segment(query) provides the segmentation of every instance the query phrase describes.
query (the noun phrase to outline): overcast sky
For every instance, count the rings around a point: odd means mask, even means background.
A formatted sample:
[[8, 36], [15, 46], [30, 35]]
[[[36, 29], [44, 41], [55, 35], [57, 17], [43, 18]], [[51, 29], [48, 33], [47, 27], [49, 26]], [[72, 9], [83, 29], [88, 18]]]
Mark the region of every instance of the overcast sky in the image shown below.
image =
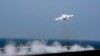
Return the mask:
[[[43, 39], [41, 38], [52, 39], [50, 38], [59, 39], [70, 39], [87, 40], [100, 40], [100, 0], [0, 0], [0, 38], [4, 37], [5, 38], [38, 38]], [[62, 22], [56, 21], [54, 19], [64, 13], [68, 14], [72, 14], [76, 15], [67, 21], [60, 21]]]

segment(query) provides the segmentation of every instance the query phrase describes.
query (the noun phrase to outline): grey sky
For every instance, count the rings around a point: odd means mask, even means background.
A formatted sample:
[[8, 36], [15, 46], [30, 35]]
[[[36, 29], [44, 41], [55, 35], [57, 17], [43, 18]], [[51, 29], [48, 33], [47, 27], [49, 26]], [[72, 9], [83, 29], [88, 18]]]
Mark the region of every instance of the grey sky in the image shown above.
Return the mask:
[[[91, 40], [100, 40], [100, 8], [100, 0], [0, 0], [0, 37], [2, 37], [9, 38], [7, 37], [16, 38], [49, 38], [47, 39], [53, 38], [58, 39], [56, 38], [65, 39], [74, 39]], [[54, 19], [62, 14], [63, 13], [74, 14], [75, 16], [68, 21], [66, 22], [58, 22], [54, 20]]]

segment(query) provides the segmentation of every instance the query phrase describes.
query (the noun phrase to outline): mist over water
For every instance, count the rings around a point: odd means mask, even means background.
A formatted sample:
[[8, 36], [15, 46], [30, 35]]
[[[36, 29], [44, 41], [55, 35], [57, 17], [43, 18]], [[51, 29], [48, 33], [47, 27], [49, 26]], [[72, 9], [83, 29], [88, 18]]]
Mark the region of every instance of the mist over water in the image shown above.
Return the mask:
[[47, 45], [45, 41], [41, 41], [35, 40], [31, 42], [29, 42], [25, 45], [16, 46], [14, 42], [13, 44], [12, 42], [8, 44], [7, 44], [2, 48], [0, 50], [0, 56], [10, 56], [21, 55], [34, 54], [32, 55], [38, 54], [42, 54], [51, 53], [55, 53], [66, 52], [70, 52], [83, 51], [90, 50], [94, 50], [94, 48], [92, 46], [88, 45], [86, 46], [88, 47], [83, 47], [77, 44], [75, 44], [71, 46], [65, 45], [66, 46], [60, 45], [62, 44], [57, 41], [54, 41], [51, 45]]

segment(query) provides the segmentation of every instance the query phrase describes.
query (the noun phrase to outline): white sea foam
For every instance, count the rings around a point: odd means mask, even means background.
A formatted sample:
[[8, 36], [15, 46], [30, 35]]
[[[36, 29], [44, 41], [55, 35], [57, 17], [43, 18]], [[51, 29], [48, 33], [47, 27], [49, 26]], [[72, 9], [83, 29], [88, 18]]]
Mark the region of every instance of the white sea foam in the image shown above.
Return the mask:
[[[8, 56], [21, 55], [32, 54], [36, 55], [34, 54], [38, 54], [51, 53], [56, 53], [65, 52], [69, 52], [82, 51], [90, 50], [94, 50], [95, 49], [91, 46], [83, 47], [77, 44], [76, 44], [72, 46], [66, 46], [68, 45], [64, 46], [63, 46], [58, 42], [57, 41], [53, 42], [53, 44], [52, 45], [48, 45], [44, 42], [40, 41], [33, 41], [32, 43], [22, 46], [18, 47], [14, 45], [16, 44], [12, 43], [8, 44], [2, 49], [4, 50], [0, 50], [0, 56]], [[67, 49], [67, 47], [68, 47], [68, 48]]]

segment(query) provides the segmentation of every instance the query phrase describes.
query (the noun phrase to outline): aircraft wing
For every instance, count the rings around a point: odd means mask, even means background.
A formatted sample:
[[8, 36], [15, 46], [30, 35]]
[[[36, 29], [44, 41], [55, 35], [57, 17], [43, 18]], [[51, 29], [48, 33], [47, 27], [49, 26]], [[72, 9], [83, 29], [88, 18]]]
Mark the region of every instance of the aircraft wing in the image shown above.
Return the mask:
[[73, 17], [75, 15], [71, 14], [73, 15], [69, 15], [69, 17]]
[[59, 17], [54, 20], [62, 20], [62, 17]]

